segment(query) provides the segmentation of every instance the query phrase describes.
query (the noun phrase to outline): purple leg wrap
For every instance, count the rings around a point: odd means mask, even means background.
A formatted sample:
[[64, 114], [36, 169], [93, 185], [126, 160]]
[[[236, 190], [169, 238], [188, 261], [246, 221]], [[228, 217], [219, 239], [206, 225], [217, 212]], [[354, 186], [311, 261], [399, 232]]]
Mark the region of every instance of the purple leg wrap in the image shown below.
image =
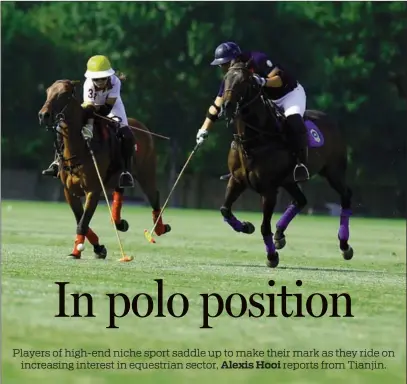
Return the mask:
[[265, 245], [267, 254], [274, 254], [276, 251], [275, 246], [273, 240], [273, 235], [271, 234], [272, 235], [263, 236], [263, 240]]
[[224, 221], [228, 223], [234, 230], [238, 232], [242, 232], [243, 228], [243, 224], [234, 216], [232, 214], [232, 217], [228, 219], [226, 218], [224, 218]]
[[288, 226], [289, 224], [300, 211], [299, 208], [292, 204], [286, 209], [286, 210], [283, 215], [279, 220], [276, 225], [277, 228], [284, 231]]
[[342, 209], [340, 219], [340, 226], [338, 234], [339, 240], [343, 241], [347, 241], [349, 238], [349, 218], [352, 214], [352, 211], [349, 209]]

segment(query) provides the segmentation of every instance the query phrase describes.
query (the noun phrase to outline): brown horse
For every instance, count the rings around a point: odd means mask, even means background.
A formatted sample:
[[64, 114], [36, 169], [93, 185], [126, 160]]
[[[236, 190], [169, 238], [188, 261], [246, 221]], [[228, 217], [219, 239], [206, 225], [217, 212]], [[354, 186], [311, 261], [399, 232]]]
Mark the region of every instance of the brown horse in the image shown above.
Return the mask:
[[[267, 266], [276, 267], [280, 261], [277, 250], [286, 246], [285, 232], [290, 222], [307, 204], [306, 197], [293, 179], [293, 171], [295, 164], [295, 159], [287, 144], [287, 139], [284, 127], [285, 120], [278, 108], [268, 100], [248, 69], [246, 64], [241, 62], [233, 62], [225, 76], [224, 111], [228, 124], [234, 122], [237, 130], [228, 157], [228, 166], [232, 176], [229, 180], [221, 212], [225, 220], [235, 231], [250, 234], [256, 230], [251, 223], [239, 221], [232, 213], [232, 205], [248, 186], [262, 196], [263, 208], [263, 219], [261, 231], [267, 254]], [[309, 156], [308, 168], [311, 176], [318, 174], [325, 178], [333, 189], [340, 195], [342, 208], [338, 236], [340, 249], [345, 260], [353, 258], [353, 250], [348, 243], [352, 193], [346, 182], [347, 154], [346, 145], [337, 126], [328, 119], [327, 115], [319, 111], [306, 110], [304, 119], [308, 132]], [[277, 230], [273, 240], [273, 234], [271, 230], [271, 221], [276, 202], [278, 187], [283, 187], [294, 199], [276, 225]]]
[[[59, 176], [64, 188], [64, 195], [74, 214], [77, 224], [76, 237], [73, 250], [70, 256], [74, 259], [80, 259], [84, 244], [85, 238], [92, 244], [97, 258], [106, 258], [107, 251], [104, 245], [100, 245], [98, 237], [89, 226], [91, 220], [97, 207], [102, 189], [89, 149], [82, 135], [82, 129], [86, 114], [75, 94], [75, 86], [78, 82], [67, 80], [58, 80], [47, 89], [47, 99], [39, 113], [40, 124], [54, 131], [55, 135], [62, 135], [63, 141], [63, 150], [60, 154], [60, 171]], [[121, 212], [124, 190], [118, 187], [120, 171], [120, 164], [116, 161], [120, 156], [120, 146], [114, 130], [102, 119], [95, 119], [94, 137], [90, 142], [106, 191], [113, 190], [112, 214], [117, 230], [124, 232], [129, 228], [127, 221], [121, 218]], [[152, 136], [148, 129], [141, 123], [133, 118], [129, 118], [129, 125], [142, 130], [132, 129], [136, 145], [133, 168], [133, 176], [138, 182], [153, 209], [153, 220], [155, 224], [160, 212], [160, 197], [156, 185], [156, 155]], [[155, 230], [158, 237], [172, 230], [168, 224], [163, 224], [161, 217]], [[86, 196], [85, 208], [83, 208], [80, 197]]]

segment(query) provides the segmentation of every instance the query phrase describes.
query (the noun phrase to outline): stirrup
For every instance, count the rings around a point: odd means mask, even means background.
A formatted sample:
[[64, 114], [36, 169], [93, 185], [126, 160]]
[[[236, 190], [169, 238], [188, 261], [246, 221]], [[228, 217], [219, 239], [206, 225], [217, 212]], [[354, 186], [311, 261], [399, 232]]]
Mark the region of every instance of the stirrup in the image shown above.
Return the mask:
[[[134, 181], [133, 177], [130, 172], [126, 171], [125, 171], [121, 173], [119, 179], [119, 188], [133, 188], [134, 186]], [[125, 182], [124, 184], [123, 182], [123, 178]]]
[[229, 174], [224, 175], [220, 176], [220, 180], [225, 181], [229, 180], [231, 176], [230, 172]]
[[58, 178], [59, 170], [59, 164], [58, 160], [54, 160], [49, 166], [48, 168], [42, 171], [42, 175], [49, 176], [51, 176], [55, 178]]
[[[309, 180], [309, 172], [306, 166], [302, 163], [298, 163], [295, 167], [293, 173], [294, 181], [296, 182], [300, 182], [304, 181]], [[305, 176], [303, 175], [300, 176], [302, 177], [296, 178], [296, 172], [299, 170], [300, 173], [305, 173]]]

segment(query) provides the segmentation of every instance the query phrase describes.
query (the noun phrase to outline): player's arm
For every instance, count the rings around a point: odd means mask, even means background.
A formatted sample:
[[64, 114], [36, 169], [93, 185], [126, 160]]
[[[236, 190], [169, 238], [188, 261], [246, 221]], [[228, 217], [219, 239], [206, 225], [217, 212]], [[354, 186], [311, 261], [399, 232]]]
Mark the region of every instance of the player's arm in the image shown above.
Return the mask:
[[261, 86], [266, 87], [273, 87], [277, 88], [283, 86], [284, 82], [281, 76], [282, 72], [278, 65], [274, 65], [270, 59], [265, 54], [261, 54], [257, 56], [256, 65], [260, 73], [267, 73], [267, 77], [263, 77], [256, 75], [256, 79]]
[[281, 79], [280, 73], [280, 69], [277, 67], [276, 67], [267, 75], [265, 87], [281, 87], [283, 84], [282, 77]]
[[84, 83], [83, 88], [83, 102], [82, 107], [85, 108], [94, 109], [96, 108], [95, 104], [96, 92], [95, 87], [91, 79], [87, 79]]
[[84, 83], [83, 88], [83, 101], [82, 106], [85, 110], [85, 114], [88, 126], [93, 126], [94, 120], [94, 114], [97, 110], [97, 107], [95, 103], [96, 93], [95, 87], [92, 80], [91, 79], [87, 79]]
[[208, 109], [206, 115], [206, 117], [201, 127], [198, 131], [196, 136], [197, 144], [201, 144], [208, 135], [208, 131], [212, 128], [213, 124], [215, 123], [219, 116], [223, 102], [224, 82], [223, 80], [219, 89], [217, 97]]
[[205, 129], [206, 130], [210, 129], [217, 120], [219, 116], [220, 110], [221, 112], [221, 107], [223, 103], [223, 96], [217, 96], [213, 103], [212, 103], [207, 111], [205, 120], [204, 121], [201, 127], [201, 129]]
[[120, 96], [121, 84], [120, 80], [117, 78], [109, 93], [108, 97], [106, 100], [104, 105], [100, 106], [100, 113], [105, 116], [107, 116], [111, 111], [118, 97]]

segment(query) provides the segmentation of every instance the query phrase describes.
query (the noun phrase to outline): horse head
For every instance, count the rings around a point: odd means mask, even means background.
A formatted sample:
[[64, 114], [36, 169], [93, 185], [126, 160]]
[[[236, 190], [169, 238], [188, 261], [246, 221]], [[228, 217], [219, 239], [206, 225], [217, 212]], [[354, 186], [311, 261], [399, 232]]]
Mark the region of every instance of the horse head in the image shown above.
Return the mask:
[[254, 92], [259, 93], [260, 89], [256, 82], [254, 80], [251, 72], [248, 68], [248, 64], [244, 63], [245, 62], [233, 61], [224, 77], [224, 84], [225, 88], [223, 96], [223, 104], [225, 116], [227, 121], [230, 122], [239, 115], [242, 115], [242, 110], [253, 98]]
[[254, 78], [251, 70], [249, 69], [250, 61], [246, 63], [238, 61], [232, 62], [224, 78], [224, 85], [225, 89], [223, 97], [223, 108], [227, 124], [231, 124], [234, 121], [242, 123], [237, 125], [238, 135], [242, 139], [243, 136], [253, 144], [250, 145], [256, 145], [257, 140], [261, 145], [264, 137], [267, 140], [278, 138], [281, 134], [278, 129], [279, 125], [273, 106], [268, 104], [267, 97], [262, 89]]
[[66, 111], [71, 101], [75, 99], [75, 88], [79, 81], [63, 80], [57, 80], [46, 90], [47, 98], [43, 106], [38, 114], [40, 125], [44, 125], [47, 127], [55, 125], [59, 121], [64, 119]]

